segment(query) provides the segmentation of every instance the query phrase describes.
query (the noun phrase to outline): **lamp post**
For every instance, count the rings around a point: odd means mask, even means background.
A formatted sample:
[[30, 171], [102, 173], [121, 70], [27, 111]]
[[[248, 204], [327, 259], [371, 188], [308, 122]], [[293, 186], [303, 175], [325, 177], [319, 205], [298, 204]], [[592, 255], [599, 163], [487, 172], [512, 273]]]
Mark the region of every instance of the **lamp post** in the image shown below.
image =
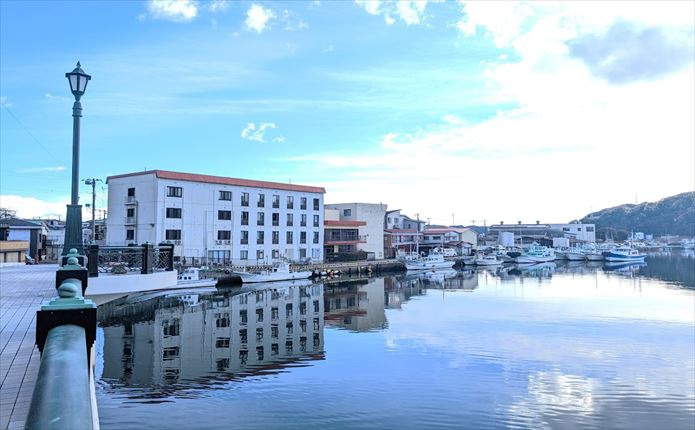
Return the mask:
[[80, 119], [82, 115], [82, 108], [80, 100], [86, 89], [87, 83], [92, 78], [83, 71], [79, 62], [72, 72], [64, 74], [69, 82], [71, 91], [75, 98], [73, 109], [73, 143], [71, 195], [71, 202], [67, 207], [66, 225], [63, 255], [67, 255], [69, 250], [73, 248], [77, 250], [79, 254], [84, 255], [83, 249], [82, 228], [82, 209], [78, 202], [79, 200], [79, 155], [80, 133]]

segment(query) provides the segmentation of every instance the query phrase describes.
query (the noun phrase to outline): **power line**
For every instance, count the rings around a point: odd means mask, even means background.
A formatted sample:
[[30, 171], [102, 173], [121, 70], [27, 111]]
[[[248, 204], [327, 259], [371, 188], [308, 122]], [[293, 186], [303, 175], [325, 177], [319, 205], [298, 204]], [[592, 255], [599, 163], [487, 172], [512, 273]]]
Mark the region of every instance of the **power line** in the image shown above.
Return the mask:
[[32, 138], [56, 163], [61, 164], [61, 162], [39, 141], [29, 130], [13, 113], [7, 106], [3, 106], [6, 110], [17, 122]]

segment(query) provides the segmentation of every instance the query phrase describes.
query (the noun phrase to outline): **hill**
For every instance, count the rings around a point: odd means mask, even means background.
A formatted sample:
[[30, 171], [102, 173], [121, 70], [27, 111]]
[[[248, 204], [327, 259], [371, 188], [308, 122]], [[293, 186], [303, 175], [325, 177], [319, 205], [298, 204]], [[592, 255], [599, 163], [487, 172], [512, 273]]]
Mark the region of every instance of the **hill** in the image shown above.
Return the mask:
[[657, 235], [668, 235], [695, 236], [695, 193], [687, 192], [664, 198], [656, 202], [645, 202], [638, 204], [626, 204], [594, 212], [584, 217], [581, 222], [596, 224], [597, 236], [602, 238], [607, 231], [611, 230], [621, 236], [625, 235], [631, 231]]

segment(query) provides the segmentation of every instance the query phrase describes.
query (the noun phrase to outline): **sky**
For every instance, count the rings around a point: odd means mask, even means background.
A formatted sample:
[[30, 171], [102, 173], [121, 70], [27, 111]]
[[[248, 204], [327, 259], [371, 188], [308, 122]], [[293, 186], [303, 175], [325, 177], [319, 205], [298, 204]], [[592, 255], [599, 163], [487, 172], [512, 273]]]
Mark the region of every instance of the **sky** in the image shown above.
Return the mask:
[[[83, 99], [80, 178], [101, 178], [148, 168], [324, 186], [326, 203], [351, 202], [381, 203], [437, 224], [491, 224], [501, 222], [567, 222], [608, 206], [654, 200], [695, 188], [695, 2], [545, 2], [339, 1], [178, 1], [76, 2], [0, 1], [0, 206], [13, 209], [22, 217], [63, 216], [71, 192], [72, 98], [65, 75], [79, 61], [92, 78]], [[98, 185], [97, 208], [106, 209], [106, 186]], [[90, 202], [91, 186], [80, 187], [81, 204]]]

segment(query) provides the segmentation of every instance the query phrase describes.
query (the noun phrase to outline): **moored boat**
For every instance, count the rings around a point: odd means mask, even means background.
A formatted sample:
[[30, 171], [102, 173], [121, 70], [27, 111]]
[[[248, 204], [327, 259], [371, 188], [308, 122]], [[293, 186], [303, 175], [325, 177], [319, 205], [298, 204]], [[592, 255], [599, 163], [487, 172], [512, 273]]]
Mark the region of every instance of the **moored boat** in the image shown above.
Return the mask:
[[217, 285], [217, 280], [212, 278], [200, 278], [201, 268], [195, 267], [190, 267], [183, 270], [177, 277], [177, 283], [175, 288], [185, 288], [208, 287]]
[[604, 259], [609, 262], [643, 262], [646, 255], [641, 253], [637, 250], [629, 246], [621, 246], [615, 249], [603, 252]]
[[502, 264], [501, 260], [497, 259], [496, 255], [488, 254], [490, 255], [479, 255], [475, 260], [475, 264], [479, 266], [489, 266]]
[[420, 270], [443, 269], [449, 269], [453, 267], [456, 261], [451, 260], [445, 260], [442, 254], [433, 253], [427, 256], [414, 259], [403, 260], [407, 270]]
[[241, 277], [243, 283], [271, 282], [278, 281], [302, 279], [306, 279], [312, 276], [312, 271], [291, 271], [289, 263], [285, 262], [281, 262], [279, 263], [274, 263], [270, 268], [252, 272], [242, 271], [235, 271], [233, 273]]
[[570, 261], [584, 261], [586, 258], [584, 250], [580, 248], [576, 247], [572, 248], [568, 248], [566, 252], [565, 253], [566, 259]]
[[515, 262], [521, 264], [531, 264], [549, 262], [554, 261], [555, 257], [553, 249], [534, 243], [528, 248], [519, 256], [514, 259]]

